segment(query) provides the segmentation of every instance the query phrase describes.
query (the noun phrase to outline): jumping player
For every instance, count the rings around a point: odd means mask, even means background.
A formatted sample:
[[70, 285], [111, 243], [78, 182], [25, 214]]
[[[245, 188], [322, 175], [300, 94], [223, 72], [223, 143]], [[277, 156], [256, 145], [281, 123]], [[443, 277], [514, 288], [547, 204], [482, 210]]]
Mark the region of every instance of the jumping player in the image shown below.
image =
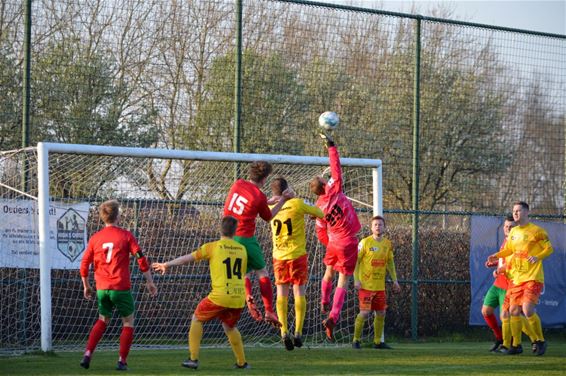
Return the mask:
[[371, 311], [375, 311], [374, 324], [374, 342], [373, 347], [377, 349], [392, 349], [385, 342], [381, 342], [381, 337], [383, 332], [386, 307], [385, 277], [387, 271], [393, 282], [393, 290], [399, 293], [400, 287], [397, 278], [394, 261], [393, 248], [390, 240], [384, 237], [385, 221], [382, 216], [374, 216], [371, 221], [371, 235], [361, 240], [358, 246], [358, 253], [356, 267], [354, 273], [354, 286], [358, 290], [360, 311], [355, 320], [354, 335], [352, 346], [355, 350], [361, 348], [360, 341], [364, 324]]
[[200, 345], [203, 334], [203, 323], [215, 318], [219, 319], [228, 338], [236, 359], [235, 368], [250, 368], [245, 358], [243, 343], [240, 333], [236, 326], [245, 303], [244, 278], [244, 272], [247, 266], [247, 253], [244, 247], [233, 239], [237, 225], [237, 220], [230, 216], [222, 218], [221, 227], [221, 239], [216, 241], [203, 244], [200, 248], [193, 252], [164, 263], [153, 263], [152, 268], [164, 275], [171, 266], [183, 265], [196, 261], [208, 260], [209, 263], [212, 289], [208, 296], [202, 299], [198, 305], [193, 315], [189, 332], [189, 358], [182, 363], [182, 367], [197, 369], [199, 364]]
[[97, 345], [104, 333], [112, 315], [112, 311], [115, 306], [122, 319], [123, 326], [120, 338], [119, 358], [116, 366], [116, 370], [127, 370], [127, 358], [133, 340], [135, 307], [133, 298], [130, 290], [131, 286], [129, 265], [131, 254], [136, 258], [140, 269], [145, 277], [148, 290], [151, 296], [157, 295], [157, 289], [153, 281], [149, 265], [132, 233], [118, 226], [120, 216], [119, 203], [114, 199], [101, 204], [99, 208], [99, 215], [106, 226], [90, 238], [81, 262], [80, 271], [84, 292], [84, 297], [89, 300], [93, 299], [93, 289], [88, 280], [90, 264], [94, 264], [94, 275], [96, 284], [99, 316], [90, 333], [83, 358], [80, 364], [85, 369], [89, 368], [91, 359]]
[[[323, 212], [317, 207], [306, 204], [303, 199], [294, 198], [285, 202], [277, 215], [273, 217], [271, 222], [273, 245], [273, 267], [277, 292], [277, 299], [276, 304], [279, 321], [281, 322], [281, 334], [283, 342], [287, 350], [302, 346], [302, 330], [306, 312], [307, 303], [305, 295], [306, 285], [308, 278], [308, 259], [306, 251], [305, 226], [304, 216], [308, 215], [319, 218], [323, 218]], [[291, 284], [292, 285], [295, 305], [295, 327], [294, 336], [290, 335], [288, 328], [288, 298]], [[271, 183], [273, 197], [281, 196], [284, 191], [288, 189], [288, 183], [283, 177], [277, 177]]]
[[522, 329], [521, 312], [525, 315], [536, 338], [536, 355], [541, 356], [546, 352], [547, 344], [543, 337], [541, 321], [535, 310], [537, 304], [544, 285], [544, 276], [542, 260], [554, 252], [545, 230], [529, 221], [529, 206], [525, 201], [514, 202], [512, 214], [517, 226], [512, 228], [503, 249], [489, 257], [487, 262], [496, 262], [498, 258], [512, 256], [511, 262], [512, 284], [508, 290], [510, 309], [510, 325], [513, 339], [512, 345], [507, 354], [512, 355], [522, 353], [521, 336]]
[[[354, 271], [357, 259], [357, 250], [358, 240], [356, 236], [361, 226], [354, 208], [349, 200], [342, 191], [342, 174], [338, 150], [329, 134], [321, 133], [321, 137], [325, 142], [329, 154], [331, 177], [327, 182], [322, 176], [315, 176], [310, 183], [311, 192], [318, 196], [316, 204], [324, 213], [324, 218], [316, 220], [316, 230], [318, 239], [326, 248], [326, 253], [323, 262], [327, 266], [321, 284], [321, 312], [328, 315], [323, 324], [328, 340], [333, 340], [333, 330], [339, 319], [340, 313], [346, 297], [348, 280]], [[336, 271], [339, 275], [337, 286], [333, 297], [332, 306], [330, 306], [330, 298], [333, 288], [333, 281]]]
[[272, 165], [265, 161], [257, 161], [249, 164], [248, 180], [238, 179], [229, 190], [224, 206], [224, 216], [234, 216], [238, 221], [238, 225], [234, 239], [245, 247], [248, 254], [248, 267], [245, 279], [246, 302], [251, 316], [257, 321], [262, 321], [262, 316], [253, 297], [250, 276], [254, 270], [259, 280], [260, 290], [265, 310], [264, 320], [277, 327], [281, 326], [273, 309], [273, 293], [271, 281], [265, 268], [266, 266], [262, 250], [254, 234], [256, 226], [255, 222], [258, 215], [264, 220], [268, 222], [277, 214], [287, 199], [292, 197], [290, 191], [284, 192], [277, 203], [270, 209], [267, 202], [267, 198], [261, 190], [272, 171]]

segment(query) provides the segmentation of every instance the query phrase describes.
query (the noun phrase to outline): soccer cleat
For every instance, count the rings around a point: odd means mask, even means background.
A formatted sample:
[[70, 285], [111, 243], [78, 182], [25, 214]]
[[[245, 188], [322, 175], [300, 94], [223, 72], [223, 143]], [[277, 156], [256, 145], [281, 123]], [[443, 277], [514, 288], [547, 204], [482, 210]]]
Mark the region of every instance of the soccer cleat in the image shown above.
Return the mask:
[[523, 350], [522, 345], [517, 345], [519, 346], [511, 346], [511, 347], [506, 353], [506, 355], [517, 355], [523, 353]]
[[264, 320], [268, 323], [276, 328], [280, 328], [281, 327], [281, 323], [279, 322], [277, 317], [275, 313], [274, 312], [266, 311], [265, 314]]
[[535, 341], [531, 343], [531, 349], [532, 353], [537, 353], [538, 349], [538, 345], [537, 341]]
[[322, 324], [325, 329], [326, 336], [329, 341], [334, 341], [333, 331], [336, 324], [335, 323], [333, 318], [331, 317], [326, 318], [328, 319], [323, 320]]
[[90, 363], [91, 358], [88, 356], [84, 356], [81, 362], [80, 361], [80, 366], [86, 369], [89, 369]]
[[118, 361], [116, 365], [116, 370], [122, 371], [126, 371], [128, 370], [127, 363], [120, 361]]
[[502, 340], [496, 340], [493, 345], [490, 349], [489, 351], [491, 352], [495, 352], [502, 346], [503, 342]]
[[242, 365], [238, 365], [237, 362], [234, 366], [235, 369], [251, 369], [251, 366], [246, 362]]
[[289, 334], [287, 332], [282, 338], [282, 342], [283, 342], [286, 349], [286, 350], [290, 351], [294, 349], [294, 345], [293, 340]]
[[321, 302], [321, 314], [325, 315], [329, 313], [330, 313], [331, 307], [330, 303], [325, 303]]
[[391, 349], [393, 348], [384, 342], [380, 342], [379, 344], [375, 343], [373, 344], [373, 348], [376, 349]]
[[331, 137], [329, 133], [325, 132], [320, 132], [319, 135], [325, 143], [326, 148], [330, 147], [335, 146], [333, 138]]
[[193, 369], [197, 369], [199, 364], [198, 360], [194, 360], [188, 359], [184, 361], [183, 360], [182, 365], [183, 367]]
[[541, 340], [535, 342], [537, 342], [537, 350], [536, 354], [537, 356], [541, 356], [545, 354], [547, 347], [547, 342], [545, 341], [539, 341]]
[[254, 299], [251, 295], [246, 298], [247, 307], [251, 317], [256, 321], [261, 321], [263, 320], [262, 315], [259, 309], [258, 309]]
[[296, 333], [294, 337], [293, 342], [295, 347], [299, 348], [303, 346], [303, 342], [302, 337], [300, 334]]
[[498, 353], [502, 354], [507, 355], [507, 354], [509, 350], [510, 349], [506, 347], [502, 345], [503, 346], [501, 346], [495, 351], [493, 352]]
[[360, 341], [355, 340], [355, 341], [352, 342], [352, 348], [355, 349], [361, 349], [361, 345]]

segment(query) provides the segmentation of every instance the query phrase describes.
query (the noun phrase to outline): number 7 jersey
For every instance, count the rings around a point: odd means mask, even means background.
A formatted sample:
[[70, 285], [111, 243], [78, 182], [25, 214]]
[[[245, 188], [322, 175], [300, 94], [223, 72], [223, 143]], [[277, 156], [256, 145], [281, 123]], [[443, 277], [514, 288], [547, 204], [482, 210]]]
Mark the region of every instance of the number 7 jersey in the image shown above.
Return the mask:
[[196, 261], [204, 260], [208, 260], [209, 264], [212, 289], [208, 296], [211, 301], [220, 306], [228, 308], [242, 308], [245, 304], [245, 296], [244, 279], [247, 268], [247, 253], [245, 247], [234, 240], [225, 238], [216, 241], [203, 244], [201, 247], [192, 253]]

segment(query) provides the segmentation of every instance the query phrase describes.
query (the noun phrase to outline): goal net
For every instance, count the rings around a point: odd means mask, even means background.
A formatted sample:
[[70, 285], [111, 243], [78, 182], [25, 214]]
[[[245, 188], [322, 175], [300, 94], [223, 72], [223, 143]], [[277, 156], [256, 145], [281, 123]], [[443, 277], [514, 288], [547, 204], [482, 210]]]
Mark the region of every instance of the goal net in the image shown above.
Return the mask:
[[[0, 352], [19, 352], [40, 349], [82, 349], [97, 315], [96, 302], [84, 300], [78, 268], [88, 237], [102, 227], [97, 210], [98, 204], [110, 198], [119, 199], [122, 209], [121, 226], [133, 232], [150, 261], [165, 261], [193, 251], [203, 243], [218, 239], [218, 225], [222, 215], [225, 196], [236, 177], [246, 178], [248, 162], [265, 159], [274, 165], [271, 177], [284, 176], [300, 197], [312, 202], [316, 199], [309, 191], [308, 183], [314, 175], [328, 174], [328, 158], [318, 157], [181, 151], [172, 150], [40, 143], [37, 148], [0, 153], [0, 202], [3, 214], [0, 226], [0, 271], [1, 283], [0, 306]], [[135, 262], [131, 260], [132, 290], [136, 304], [134, 347], [186, 347], [190, 318], [200, 300], [207, 295], [210, 288], [208, 265], [204, 262], [175, 268], [166, 276], [154, 275], [159, 295], [152, 299], [144, 289], [144, 279]], [[369, 235], [368, 223], [371, 216], [381, 212], [381, 164], [380, 160], [342, 158], [345, 194], [352, 200], [364, 227], [359, 236]], [[324, 271], [323, 258], [325, 250], [316, 239], [313, 220], [307, 219], [307, 245], [310, 277], [307, 288], [307, 312], [303, 332], [306, 345], [326, 344], [320, 309], [320, 282]], [[245, 308], [238, 325], [246, 345], [276, 345], [280, 342], [279, 332], [266, 324], [254, 322]], [[335, 331], [337, 345], [350, 342], [357, 307], [356, 296], [350, 287], [340, 322]], [[272, 277], [271, 236], [269, 225], [258, 219], [256, 235], [263, 249], [268, 271]], [[203, 346], [227, 346], [227, 341], [219, 322], [205, 323]], [[121, 323], [116, 313], [100, 344], [101, 347], [117, 347]], [[289, 296], [289, 326], [294, 327], [294, 298]], [[261, 302], [257, 280], [252, 278], [256, 300]], [[269, 194], [267, 181], [264, 193]]]

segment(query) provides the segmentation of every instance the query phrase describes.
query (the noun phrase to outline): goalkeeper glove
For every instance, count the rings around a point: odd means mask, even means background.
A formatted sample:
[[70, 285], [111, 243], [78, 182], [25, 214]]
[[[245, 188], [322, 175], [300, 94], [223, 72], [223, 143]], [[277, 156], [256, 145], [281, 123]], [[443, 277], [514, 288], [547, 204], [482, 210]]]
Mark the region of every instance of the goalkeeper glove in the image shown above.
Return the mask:
[[335, 146], [334, 140], [333, 139], [329, 134], [325, 132], [321, 132], [319, 135], [323, 140], [324, 141], [327, 148], [334, 146]]

